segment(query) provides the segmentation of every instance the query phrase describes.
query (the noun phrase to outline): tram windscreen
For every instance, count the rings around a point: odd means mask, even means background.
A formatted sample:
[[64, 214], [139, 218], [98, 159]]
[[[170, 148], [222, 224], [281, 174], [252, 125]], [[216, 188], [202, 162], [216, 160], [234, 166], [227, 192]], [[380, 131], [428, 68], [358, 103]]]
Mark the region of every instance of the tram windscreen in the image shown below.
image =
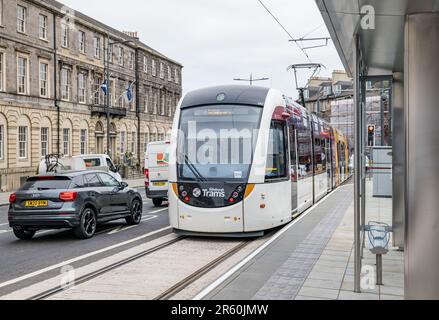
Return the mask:
[[178, 180], [200, 181], [240, 181], [247, 182], [249, 175], [258, 133], [260, 121], [263, 109], [259, 107], [236, 105], [218, 105], [214, 106], [196, 107], [181, 110], [181, 114], [177, 156]]

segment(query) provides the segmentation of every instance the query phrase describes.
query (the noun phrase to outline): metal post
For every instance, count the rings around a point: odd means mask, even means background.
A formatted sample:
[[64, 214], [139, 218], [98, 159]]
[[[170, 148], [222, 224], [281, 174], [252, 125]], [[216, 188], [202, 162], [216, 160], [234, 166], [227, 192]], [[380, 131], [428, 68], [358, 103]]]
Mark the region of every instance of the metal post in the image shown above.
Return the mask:
[[377, 278], [376, 285], [381, 286], [383, 285], [382, 274], [382, 256], [381, 254], [377, 254], [376, 257], [376, 266]]
[[105, 58], [106, 78], [106, 104], [107, 130], [107, 146], [106, 150], [108, 156], [112, 157], [110, 150], [110, 64], [109, 66], [110, 60], [110, 37], [108, 34], [107, 41], [107, 49], [105, 54], [103, 55], [107, 58]]
[[381, 81], [380, 96], [380, 117], [381, 135], [381, 146], [384, 146], [385, 144], [384, 133], [385, 135], [384, 126], [384, 103], [383, 99], [384, 91], [384, 83], [385, 82]]
[[[367, 122], [367, 96], [366, 79], [362, 77], [360, 81], [361, 98], [360, 102], [361, 122], [361, 126], [360, 131], [362, 135], [361, 136], [361, 187], [360, 196], [361, 194], [361, 216], [360, 223], [361, 231], [363, 231], [366, 224], [366, 194], [367, 196], [366, 187], [366, 157], [367, 135], [368, 135], [367, 130], [368, 125]], [[365, 239], [363, 236], [363, 240], [361, 246], [361, 257], [363, 257], [363, 254]], [[370, 160], [370, 154], [369, 157]]]
[[140, 71], [139, 64], [139, 49], [136, 45], [135, 54], [135, 71], [136, 91], [135, 89], [136, 108], [137, 124], [138, 122], [137, 129], [137, 149], [138, 159], [139, 169], [141, 165], [141, 145], [140, 141], [141, 137], [140, 138], [141, 133], [141, 129], [140, 108], [140, 78], [139, 69]]
[[355, 56], [354, 85], [355, 111], [355, 170], [354, 187], [355, 191], [354, 208], [354, 278], [354, 290], [357, 294], [361, 292], [361, 241], [360, 230], [361, 208], [360, 194], [361, 188], [361, 172], [362, 168], [361, 155], [361, 115], [359, 93], [360, 88], [359, 83], [360, 72], [359, 67], [359, 39], [356, 35]]

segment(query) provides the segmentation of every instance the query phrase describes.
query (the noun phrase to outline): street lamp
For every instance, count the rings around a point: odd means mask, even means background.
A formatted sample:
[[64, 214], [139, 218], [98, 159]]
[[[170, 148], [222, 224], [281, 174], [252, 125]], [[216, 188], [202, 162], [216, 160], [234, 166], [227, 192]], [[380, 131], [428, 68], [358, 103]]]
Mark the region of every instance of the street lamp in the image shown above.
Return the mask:
[[131, 40], [120, 41], [110, 42], [110, 37], [108, 34], [107, 39], [107, 45], [106, 52], [104, 55], [106, 60], [104, 64], [105, 65], [106, 73], [106, 106], [107, 128], [107, 146], [106, 151], [108, 156], [113, 157], [110, 153], [110, 47], [117, 44], [126, 44], [134, 42]]

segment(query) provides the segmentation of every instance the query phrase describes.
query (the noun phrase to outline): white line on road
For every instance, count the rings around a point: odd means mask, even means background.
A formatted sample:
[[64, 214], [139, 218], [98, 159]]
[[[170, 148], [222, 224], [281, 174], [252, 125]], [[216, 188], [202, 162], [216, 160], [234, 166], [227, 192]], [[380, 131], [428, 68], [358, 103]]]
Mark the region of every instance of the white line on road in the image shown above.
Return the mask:
[[313, 212], [313, 210], [330, 198], [329, 196], [338, 190], [338, 188], [329, 194], [323, 199], [315, 205], [306, 211], [298, 218], [278, 232], [269, 240], [262, 245], [256, 250], [250, 254], [243, 260], [215, 281], [196, 296], [191, 300], [201, 300], [204, 298], [239, 270], [249, 262], [255, 258], [260, 253], [278, 239], [285, 233], [308, 215]]
[[[114, 234], [131, 229], [135, 227], [137, 227], [137, 225], [133, 225], [135, 226], [121, 226], [117, 227], [106, 234], [110, 235]], [[159, 216], [147, 216], [141, 220], [142, 222], [155, 219]]]
[[168, 210], [168, 208], [162, 208], [164, 209], [160, 209], [155, 211], [149, 212], [150, 214], [154, 214]]
[[2, 288], [36, 276], [76, 262], [93, 256], [102, 253], [106, 252], [125, 245], [135, 242], [140, 240], [171, 229], [171, 227], [169, 226], [132, 239], [96, 251], [88, 253], [66, 261], [56, 264], [22, 276], [2, 283], [0, 283], [0, 288]]

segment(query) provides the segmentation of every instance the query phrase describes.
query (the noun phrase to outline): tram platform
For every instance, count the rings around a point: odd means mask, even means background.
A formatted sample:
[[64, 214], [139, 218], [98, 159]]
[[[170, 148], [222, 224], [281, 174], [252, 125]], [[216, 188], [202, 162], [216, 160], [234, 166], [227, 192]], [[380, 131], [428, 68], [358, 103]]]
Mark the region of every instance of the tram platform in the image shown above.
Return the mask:
[[[280, 237], [218, 286], [199, 298], [214, 300], [376, 300], [404, 300], [404, 260], [403, 253], [392, 247], [389, 253], [383, 257], [383, 286], [375, 286], [374, 273], [369, 271], [375, 270], [375, 258], [366, 247], [363, 256], [363, 267], [366, 272], [362, 276], [362, 293], [354, 293], [354, 256], [353, 252], [354, 238], [354, 184], [348, 184], [339, 188], [306, 213]], [[367, 184], [368, 189], [367, 208], [367, 221], [378, 221], [390, 223], [392, 216], [392, 199], [372, 198], [372, 181]]]

